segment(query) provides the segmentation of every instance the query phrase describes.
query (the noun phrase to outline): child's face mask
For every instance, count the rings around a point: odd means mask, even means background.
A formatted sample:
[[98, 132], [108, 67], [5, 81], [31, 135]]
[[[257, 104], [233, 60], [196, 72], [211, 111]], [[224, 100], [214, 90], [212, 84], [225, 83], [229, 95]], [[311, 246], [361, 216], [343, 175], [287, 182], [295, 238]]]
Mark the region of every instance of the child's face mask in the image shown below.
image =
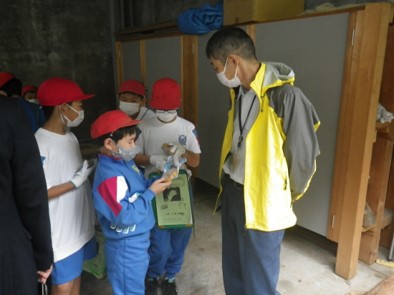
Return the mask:
[[119, 105], [119, 109], [126, 113], [127, 115], [131, 116], [139, 112], [140, 108], [140, 104], [138, 103], [132, 103], [128, 102], [120, 101]]
[[175, 110], [167, 110], [169, 111], [161, 110], [156, 110], [156, 115], [159, 120], [165, 123], [168, 123], [173, 121], [177, 116], [177, 111]]
[[[66, 123], [66, 126], [70, 128], [71, 127], [75, 127], [79, 126], [84, 119], [84, 110], [81, 110], [79, 111], [75, 109], [69, 105], [67, 104], [68, 107], [76, 113], [78, 114], [77, 118], [76, 118], [72, 121], [66, 116], [62, 114], [61, 117], [63, 123]], [[66, 122], [63, 121], [63, 117], [64, 119]]]
[[111, 151], [111, 153], [114, 157], [119, 158], [121, 158], [126, 161], [130, 161], [133, 160], [136, 155], [140, 153], [140, 149], [136, 146], [129, 148], [125, 148], [114, 142], [115, 143], [117, 148], [118, 148], [118, 151]]

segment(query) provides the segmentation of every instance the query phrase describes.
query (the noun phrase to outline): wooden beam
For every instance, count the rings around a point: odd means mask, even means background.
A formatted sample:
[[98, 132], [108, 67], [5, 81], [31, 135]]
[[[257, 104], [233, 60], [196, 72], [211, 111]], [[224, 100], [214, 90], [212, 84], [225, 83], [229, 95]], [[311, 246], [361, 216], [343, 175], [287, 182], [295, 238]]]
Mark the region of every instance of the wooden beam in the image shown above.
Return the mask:
[[391, 275], [382, 281], [371, 290], [363, 295], [390, 295], [394, 294], [394, 274]]
[[[181, 38], [181, 72], [182, 100], [182, 117], [193, 123], [198, 130], [198, 50], [198, 37], [195, 35], [183, 35]], [[198, 168], [190, 168], [193, 176], [192, 181], [192, 187], [194, 190], [194, 177], [198, 175]]]
[[[340, 105], [340, 110], [336, 143], [336, 150], [334, 164], [334, 169], [330, 207], [328, 217], [327, 238], [338, 243], [339, 234], [339, 230], [341, 223], [342, 206], [344, 191], [346, 184], [343, 180], [347, 169], [348, 161], [346, 161], [349, 151], [349, 144], [348, 139], [350, 136], [350, 129], [346, 127], [351, 120], [353, 106], [350, 100], [349, 90], [347, 85], [349, 85], [352, 78], [357, 74], [354, 67], [352, 69], [353, 51], [355, 45], [352, 41], [355, 30], [360, 31], [356, 26], [356, 13], [350, 14], [348, 25], [347, 40], [343, 80], [343, 87]], [[359, 37], [356, 41], [360, 41]]]
[[379, 98], [380, 88], [387, 37], [388, 26], [390, 22], [392, 5], [386, 3], [375, 3], [366, 5], [365, 10], [356, 12], [356, 25], [354, 33], [351, 72], [358, 73], [350, 79], [349, 84], [343, 89], [348, 89], [349, 108], [351, 107], [351, 114], [348, 118], [347, 124], [340, 127], [349, 129], [349, 137], [345, 139], [345, 145], [348, 146], [346, 162], [347, 167], [342, 181], [346, 184], [343, 191], [343, 200], [341, 216], [335, 272], [345, 279], [350, 279], [356, 275], [362, 227], [362, 223], [365, 204], [370, 165], [375, 131], [376, 111]]
[[116, 78], [117, 90], [119, 89], [121, 84], [123, 80], [123, 61], [122, 46], [122, 42], [116, 41], [115, 44], [115, 55], [116, 69], [116, 73], [117, 77]]
[[[146, 84], [147, 75], [146, 70], [146, 57], [145, 42], [144, 40], [140, 40], [139, 42], [138, 40], [140, 47], [140, 68], [141, 82], [144, 84]], [[148, 92], [147, 95], [145, 96], [148, 96]]]
[[183, 117], [197, 126], [198, 122], [198, 99], [197, 88], [198, 84], [197, 77], [198, 77], [197, 70], [197, 59], [198, 55], [197, 50], [198, 38], [194, 35], [183, 35], [181, 38], [181, 83], [183, 95], [182, 107], [182, 111]]

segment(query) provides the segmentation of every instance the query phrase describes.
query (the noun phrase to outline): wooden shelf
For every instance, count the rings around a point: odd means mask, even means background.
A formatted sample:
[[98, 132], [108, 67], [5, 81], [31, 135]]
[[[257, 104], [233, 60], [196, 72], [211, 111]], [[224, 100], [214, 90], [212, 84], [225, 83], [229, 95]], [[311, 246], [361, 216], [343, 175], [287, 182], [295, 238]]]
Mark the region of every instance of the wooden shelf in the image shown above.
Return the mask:
[[364, 233], [368, 231], [374, 230], [376, 226], [376, 224], [374, 224], [368, 227], [363, 227], [362, 229], [363, 234]]

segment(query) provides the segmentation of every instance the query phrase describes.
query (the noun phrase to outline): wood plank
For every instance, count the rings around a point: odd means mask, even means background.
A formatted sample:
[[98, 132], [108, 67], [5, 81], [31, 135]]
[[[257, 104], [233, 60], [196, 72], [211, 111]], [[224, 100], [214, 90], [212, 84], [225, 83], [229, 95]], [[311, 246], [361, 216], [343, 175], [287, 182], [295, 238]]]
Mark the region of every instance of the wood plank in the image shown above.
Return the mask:
[[[346, 127], [352, 119], [352, 111], [353, 107], [350, 100], [349, 89], [346, 85], [350, 85], [352, 77], [356, 77], [356, 68], [351, 66], [353, 58], [355, 58], [353, 51], [354, 44], [352, 46], [353, 31], [356, 27], [357, 13], [352, 13], [349, 18], [345, 59], [343, 79], [343, 87], [340, 105], [340, 112], [338, 120], [338, 129], [336, 141], [336, 148], [334, 169], [330, 207], [328, 217], [327, 238], [338, 243], [339, 231], [341, 221], [342, 207], [344, 191], [346, 184], [343, 180], [347, 169], [348, 162], [346, 161], [349, 151], [349, 145], [350, 129]], [[360, 42], [360, 37], [356, 41]]]
[[394, 113], [394, 85], [393, 81], [394, 73], [394, 24], [389, 25], [387, 41], [386, 52], [384, 63], [384, 67], [382, 79], [382, 85], [380, 95], [380, 101], [383, 106], [390, 112]]
[[394, 274], [391, 275], [382, 281], [371, 290], [363, 295], [390, 295], [394, 294]]
[[385, 214], [385, 202], [390, 168], [393, 149], [393, 141], [383, 133], [378, 133], [377, 138], [373, 148], [373, 153], [371, 163], [370, 176], [367, 193], [367, 202], [376, 216], [376, 226], [370, 231], [363, 233], [361, 238], [359, 259], [367, 264], [371, 264], [375, 262], [378, 256], [378, 252], [381, 230], [384, 226]]
[[391, 20], [391, 5], [386, 3], [374, 3], [366, 5], [365, 11], [356, 12], [356, 28], [354, 36], [353, 58], [351, 67], [355, 68], [357, 75], [351, 78], [347, 87], [349, 91], [349, 103], [353, 106], [351, 119], [341, 128], [349, 128], [351, 136], [347, 139], [348, 145], [347, 169], [344, 174], [343, 180], [346, 184], [344, 190], [338, 244], [335, 272], [345, 279], [350, 279], [355, 276], [357, 269], [363, 217], [374, 137], [377, 106], [383, 69], [383, 63], [386, 46], [388, 26]]
[[[146, 86], [147, 77], [146, 66], [146, 57], [145, 42], [144, 40], [140, 40], [139, 42], [140, 56], [140, 68], [141, 78], [141, 82]], [[146, 99], [149, 99], [150, 95], [148, 89], [146, 92]]]
[[[194, 35], [183, 35], [181, 38], [181, 72], [182, 100], [182, 117], [186, 119], [194, 124], [198, 131], [198, 65], [197, 61], [198, 57], [198, 37]], [[198, 168], [188, 167], [192, 172], [193, 177], [192, 180], [192, 188], [194, 189], [195, 184], [194, 180], [198, 173]]]
[[123, 59], [122, 46], [122, 42], [117, 41], [116, 43], [115, 41], [115, 54], [116, 72], [117, 76], [116, 79], [116, 83], [117, 89], [119, 89], [121, 84], [123, 81]]
[[[382, 84], [380, 97], [380, 101], [385, 108], [390, 112], [394, 113], [394, 83], [392, 82], [394, 75], [394, 24], [391, 24], [389, 27], [386, 51], [383, 74], [382, 80]], [[385, 207], [388, 209], [394, 210], [394, 161], [392, 160], [391, 164], [389, 180], [387, 191]], [[380, 240], [380, 246], [385, 247], [389, 249], [391, 245], [392, 239], [394, 232], [394, 224], [392, 224], [382, 230]], [[392, 128], [392, 133], [394, 130], [394, 128]]]
[[198, 77], [197, 72], [197, 48], [198, 48], [197, 44], [198, 40], [196, 35], [183, 35], [181, 38], [181, 84], [183, 92], [182, 111], [183, 117], [197, 126], [198, 122], [198, 102], [197, 87], [198, 83], [197, 78]]

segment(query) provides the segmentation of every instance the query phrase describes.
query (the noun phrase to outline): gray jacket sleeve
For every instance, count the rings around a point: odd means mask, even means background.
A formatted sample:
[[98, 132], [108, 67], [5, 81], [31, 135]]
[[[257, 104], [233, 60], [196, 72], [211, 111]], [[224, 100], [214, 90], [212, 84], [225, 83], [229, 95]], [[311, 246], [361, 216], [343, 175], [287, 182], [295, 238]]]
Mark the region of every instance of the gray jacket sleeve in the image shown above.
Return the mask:
[[289, 172], [291, 193], [293, 200], [300, 198], [305, 192], [316, 169], [316, 158], [320, 153], [319, 145], [316, 134], [316, 130], [320, 123], [319, 119], [315, 110], [311, 103], [300, 89], [291, 85], [286, 84], [280, 87], [274, 88], [269, 91], [270, 104], [274, 109], [276, 113], [282, 120], [282, 130], [286, 137], [283, 147], [284, 154], [286, 158]]

